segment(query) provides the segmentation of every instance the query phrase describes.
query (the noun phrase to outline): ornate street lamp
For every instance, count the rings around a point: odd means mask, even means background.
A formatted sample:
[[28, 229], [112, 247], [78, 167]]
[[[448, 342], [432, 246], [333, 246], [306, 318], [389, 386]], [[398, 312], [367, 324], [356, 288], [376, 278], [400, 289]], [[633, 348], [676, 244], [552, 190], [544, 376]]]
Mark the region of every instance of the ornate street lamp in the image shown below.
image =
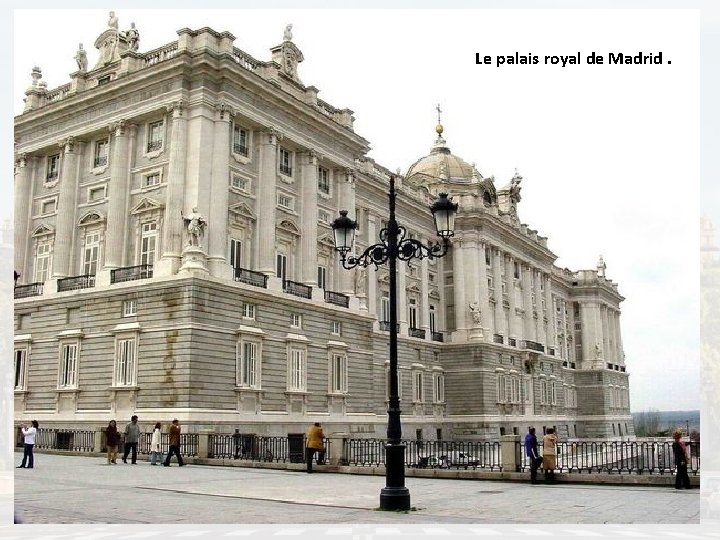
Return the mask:
[[449, 244], [448, 240], [454, 235], [454, 219], [458, 206], [449, 200], [447, 194], [442, 193], [430, 208], [434, 218], [437, 232], [442, 241], [435, 244], [425, 245], [413, 238], [407, 238], [406, 228], [398, 226], [395, 216], [395, 177], [391, 175], [389, 195], [389, 220], [387, 226], [379, 232], [381, 243], [369, 246], [361, 255], [349, 255], [358, 223], [347, 217], [347, 210], [340, 210], [340, 216], [332, 222], [336, 250], [340, 253], [343, 268], [349, 269], [374, 265], [377, 270], [382, 263], [389, 262], [389, 321], [390, 329], [389, 336], [390, 380], [386, 453], [386, 485], [380, 492], [380, 510], [410, 510], [410, 492], [405, 486], [405, 446], [401, 442], [401, 426], [398, 390], [397, 343], [397, 276], [396, 266], [397, 260], [408, 261], [412, 259], [437, 258], [444, 256], [448, 252]]

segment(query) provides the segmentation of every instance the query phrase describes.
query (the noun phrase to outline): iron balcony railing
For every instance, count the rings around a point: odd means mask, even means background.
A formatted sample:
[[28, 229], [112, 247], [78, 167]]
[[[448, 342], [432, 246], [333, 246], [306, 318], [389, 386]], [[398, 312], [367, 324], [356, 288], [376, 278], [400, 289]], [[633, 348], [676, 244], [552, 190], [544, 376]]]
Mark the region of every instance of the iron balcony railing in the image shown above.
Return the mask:
[[517, 342], [515, 338], [509, 338], [508, 341], [508, 343], [510, 346], [517, 347]]
[[[382, 331], [390, 331], [390, 322], [388, 321], [379, 321], [379, 329]], [[398, 333], [400, 329], [400, 325], [398, 322], [396, 325], [396, 330]]]
[[153, 274], [153, 265], [137, 265], [139, 266], [125, 267], [111, 270], [111, 284], [143, 279], [152, 278]]
[[285, 280], [283, 283], [283, 288], [284, 292], [303, 298], [310, 299], [312, 298], [312, 287], [301, 283], [289, 280]]
[[43, 282], [37, 282], [32, 284], [22, 285], [18, 286], [14, 288], [14, 299], [33, 297], [43, 295]]
[[552, 356], [556, 355], [555, 354], [555, 349], [553, 348], [548, 348], [548, 354]]
[[288, 166], [289, 165], [280, 164], [279, 169], [281, 173], [287, 176], [292, 176], [292, 167]]
[[444, 340], [444, 336], [442, 332], [434, 331], [431, 332], [431, 337], [432, 341], [443, 342]]
[[[676, 473], [671, 441], [584, 441], [572, 442], [564, 441], [557, 444], [557, 459], [556, 470], [567, 473], [652, 474], [672, 474]], [[692, 442], [689, 444], [691, 460], [688, 464], [688, 472], [694, 475], [700, 474], [699, 442]], [[523, 443], [516, 443], [516, 450], [521, 457], [519, 471], [529, 470], [529, 460], [525, 454]], [[539, 455], [542, 455], [543, 444], [539, 444]]]
[[425, 330], [423, 329], [413, 328], [409, 328], [408, 331], [410, 337], [425, 339]]
[[60, 292], [90, 288], [95, 286], [95, 275], [89, 274], [85, 275], [77, 276], [59, 279], [57, 283], [57, 291]]
[[157, 151], [161, 149], [163, 145], [163, 141], [161, 140], [153, 140], [148, 142], [147, 147], [147, 152]]
[[94, 167], [99, 167], [107, 165], [108, 161], [108, 157], [106, 156], [98, 156], [94, 158]]
[[234, 268], [234, 269], [234, 280], [254, 286], [263, 288], [267, 288], [267, 275], [254, 271], [238, 267]]
[[493, 337], [493, 342], [499, 344], [503, 344], [504, 342], [504, 336], [500, 334], [494, 334]]
[[520, 342], [520, 348], [522, 348], [536, 351], [540, 352], [544, 352], [545, 350], [544, 346], [542, 344], [532, 341], [526, 340]]
[[331, 291], [325, 291], [325, 301], [332, 304], [347, 308], [349, 307], [349, 296], [337, 292]]

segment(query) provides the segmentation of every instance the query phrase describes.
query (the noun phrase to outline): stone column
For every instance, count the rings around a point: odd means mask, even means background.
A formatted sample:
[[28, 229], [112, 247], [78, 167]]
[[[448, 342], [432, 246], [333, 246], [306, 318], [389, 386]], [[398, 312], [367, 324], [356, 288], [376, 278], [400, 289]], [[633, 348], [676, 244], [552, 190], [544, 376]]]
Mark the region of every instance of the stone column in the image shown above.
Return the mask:
[[317, 201], [318, 195], [318, 167], [317, 156], [314, 150], [310, 150], [300, 155], [301, 232], [300, 252], [301, 280], [305, 285], [317, 287], [318, 233], [318, 207]]
[[488, 284], [487, 268], [485, 260], [485, 249], [486, 245], [482, 242], [472, 242], [468, 247], [467, 253], [470, 258], [468, 267], [470, 271], [465, 277], [470, 293], [469, 302], [478, 302], [481, 312], [483, 335], [485, 341], [492, 341], [492, 335], [494, 332], [494, 314], [491, 312], [489, 300], [490, 294]]
[[110, 179], [108, 193], [108, 208], [104, 264], [104, 269], [115, 269], [122, 266], [122, 251], [124, 235], [127, 228], [127, 210], [128, 140], [125, 121], [120, 121], [111, 127], [113, 133], [112, 146], [113, 150], [110, 163]]
[[600, 304], [600, 318], [602, 337], [602, 345], [604, 354], [605, 362], [608, 363], [613, 363], [614, 357], [611, 353], [610, 349], [609, 336], [608, 311], [607, 305], [603, 304]]
[[184, 194], [184, 188], [186, 173], [187, 141], [187, 120], [183, 102], [179, 101], [167, 107], [168, 112], [172, 112], [172, 122], [170, 140], [169, 158], [162, 244], [162, 257], [158, 264], [156, 275], [172, 275], [176, 273], [180, 266], [183, 243], [184, 222], [180, 214], [183, 210]]
[[[340, 210], [347, 210], [349, 218], [356, 220], [355, 187], [355, 178], [352, 170], [348, 169], [344, 171], [344, 177], [341, 171], [340, 178], [337, 183], [338, 189], [338, 204]], [[339, 292], [350, 295], [354, 293], [354, 281], [352, 272], [345, 271], [341, 271], [339, 283], [340, 287]], [[401, 303], [398, 310], [399, 322], [407, 320], [407, 316], [403, 314], [405, 304]], [[398, 281], [398, 300], [400, 300], [400, 296], [405, 294], [404, 289], [404, 282]], [[398, 269], [400, 275], [400, 268], [401, 264], [398, 264]], [[374, 243], [377, 241], [371, 239], [370, 242]]]
[[535, 306], [534, 310], [537, 314], [537, 318], [535, 320], [535, 341], [542, 342], [547, 348], [547, 343], [544, 325], [543, 312], [542, 306], [543, 302], [543, 295], [541, 287], [542, 272], [534, 270], [532, 272], [532, 278], [535, 301]]
[[78, 181], [77, 158], [74, 139], [70, 137], [61, 143], [64, 151], [60, 176], [60, 187], [57, 211], [56, 233], [55, 237], [52, 278], [61, 278], [71, 275], [71, 252], [75, 234], [76, 204], [76, 197]]
[[131, 199], [130, 194], [132, 186], [132, 176], [131, 172], [135, 165], [135, 150], [137, 147], [137, 136], [138, 128], [137, 124], [130, 124], [126, 127], [128, 142], [128, 148], [126, 165], [125, 194], [125, 230], [122, 236], [122, 245], [121, 266], [125, 267], [135, 264], [135, 256], [129, 249], [131, 237], [136, 235], [137, 231], [131, 223], [132, 220], [130, 212]]
[[399, 331], [398, 335], [404, 336], [408, 336], [408, 330], [409, 326], [408, 321], [407, 283], [407, 262], [399, 260], [397, 262], [397, 320], [399, 327]]
[[[599, 307], [596, 303], [588, 302], [580, 302], [580, 308], [582, 327], [582, 336], [583, 366], [585, 369], [592, 368], [603, 368], [606, 363], [602, 354], [602, 347], [599, 311]], [[596, 347], [599, 346], [599, 352]]]
[[[423, 258], [420, 262], [421, 282], [421, 296], [419, 310], [420, 308], [420, 319], [419, 323], [420, 327], [425, 333], [425, 340], [431, 340], [429, 314], [429, 306], [430, 302], [429, 295], [429, 266], [427, 258]], [[423, 238], [418, 239], [426, 245], [427, 245], [427, 240]]]
[[[368, 281], [367, 286], [367, 304], [369, 313], [377, 317], [377, 274], [373, 267], [368, 267], [367, 272], [367, 277]], [[377, 243], [377, 218], [375, 214], [368, 210], [367, 215], [367, 234], [368, 244]]]
[[277, 158], [277, 145], [279, 136], [275, 129], [271, 128], [263, 132], [257, 134], [259, 139], [258, 163], [258, 185], [256, 202], [257, 226], [257, 235], [253, 247], [255, 255], [254, 259], [258, 265], [257, 270], [269, 276], [275, 276], [275, 264], [274, 259], [276, 243], [276, 206]]
[[506, 270], [507, 288], [509, 303], [509, 317], [508, 340], [511, 338], [518, 339], [520, 338], [520, 331], [518, 327], [516, 312], [517, 307], [514, 270], [514, 260], [512, 256], [508, 256], [505, 262], [506, 264]]
[[528, 340], [535, 341], [535, 327], [533, 317], [532, 294], [532, 268], [528, 265], [523, 264], [521, 268], [521, 275], [523, 286], [523, 306], [524, 310], [523, 323], [523, 339]]
[[[578, 360], [576, 352], [576, 344], [577, 344], [575, 332], [574, 302], [571, 298], [567, 303], [568, 309], [568, 316], [566, 328], [566, 342], [568, 342], [570, 346], [568, 357], [568, 362], [577, 362]], [[578, 364], [576, 367], [580, 367]]]
[[494, 292], [495, 304], [494, 308], [495, 314], [495, 323], [494, 332], [504, 336], [504, 343], [507, 344], [508, 332], [505, 320], [505, 309], [503, 303], [502, 284], [503, 286], [502, 271], [504, 260], [504, 256], [499, 248], [492, 248], [491, 255], [493, 263], [492, 271], [493, 269]]
[[230, 152], [230, 133], [231, 111], [222, 104], [218, 104], [215, 113], [213, 136], [212, 167], [210, 182], [210, 211], [207, 220], [208, 262], [210, 274], [216, 277], [232, 279], [232, 269], [227, 261], [228, 243], [229, 166]]
[[468, 326], [467, 317], [468, 304], [465, 286], [464, 254], [465, 246], [462, 238], [457, 238], [454, 242], [452, 247], [453, 267], [453, 282], [454, 300], [455, 330], [453, 334], [453, 341], [464, 341], [466, 338], [466, 334]]
[[552, 347], [556, 348], [556, 355], [558, 355], [556, 335], [557, 337], [556, 311], [553, 300], [551, 288], [551, 280], [549, 276], [543, 276], [545, 287], [545, 300], [546, 310], [545, 310], [548, 321], [546, 333], [546, 347]]
[[22, 274], [18, 282], [27, 283], [34, 281], [29, 275], [29, 265], [26, 264], [27, 248], [32, 239], [28, 227], [31, 213], [32, 187], [31, 164], [29, 160], [33, 159], [23, 153], [16, 163], [14, 185], [14, 270]]

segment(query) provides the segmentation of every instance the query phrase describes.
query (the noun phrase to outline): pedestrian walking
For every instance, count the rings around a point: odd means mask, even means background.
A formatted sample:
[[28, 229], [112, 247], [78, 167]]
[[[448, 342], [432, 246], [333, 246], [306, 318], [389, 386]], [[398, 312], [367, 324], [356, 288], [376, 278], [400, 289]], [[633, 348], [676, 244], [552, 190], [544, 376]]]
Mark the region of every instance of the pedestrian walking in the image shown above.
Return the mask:
[[311, 426], [309, 427], [306, 436], [306, 456], [307, 472], [312, 473], [312, 461], [316, 452], [318, 452], [317, 465], [324, 464], [325, 449], [324, 444], [324, 434], [320, 422], [316, 422]]
[[34, 468], [34, 462], [33, 449], [39, 425], [36, 420], [31, 420], [31, 425], [29, 428], [26, 424], [22, 426], [21, 430], [24, 437], [24, 449], [22, 463], [16, 468]]
[[123, 462], [127, 464], [127, 458], [130, 453], [131, 455], [131, 464], [136, 464], [137, 456], [137, 449], [140, 433], [140, 429], [138, 425], [138, 419], [137, 415], [132, 415], [130, 423], [126, 425], [124, 432], [124, 447]]
[[119, 434], [117, 428], [116, 421], [111, 419], [105, 431], [106, 437], [106, 442], [107, 460], [108, 464], [116, 464], [117, 453], [119, 441]]
[[169, 430], [169, 447], [167, 455], [163, 464], [165, 467], [170, 466], [170, 460], [172, 455], [175, 454], [177, 458], [179, 466], [183, 467], [184, 463], [180, 451], [180, 443], [181, 427], [178, 420], [174, 418]]
[[234, 459], [239, 459], [240, 457], [241, 441], [241, 435], [239, 431], [239, 429], [235, 429], [235, 433], [232, 436], [234, 444]]
[[542, 460], [545, 478], [546, 483], [552, 484], [556, 483], [554, 470], [557, 466], [556, 453], [558, 438], [554, 431], [554, 428], [548, 428], [543, 438], [543, 453]]
[[156, 423], [152, 434], [150, 448], [150, 461], [153, 466], [158, 463], [162, 462], [161, 439], [161, 423]]
[[535, 427], [530, 427], [524, 441], [526, 455], [530, 464], [531, 484], [537, 484], [537, 472], [538, 468], [542, 462], [542, 458], [539, 457], [538, 450], [538, 445], [537, 438], [535, 434]]
[[673, 434], [674, 441], [672, 444], [673, 453], [676, 470], [675, 485], [675, 489], [691, 489], [688, 473], [688, 466], [689, 458], [687, 445], [681, 440], [682, 434], [681, 430], [676, 430]]

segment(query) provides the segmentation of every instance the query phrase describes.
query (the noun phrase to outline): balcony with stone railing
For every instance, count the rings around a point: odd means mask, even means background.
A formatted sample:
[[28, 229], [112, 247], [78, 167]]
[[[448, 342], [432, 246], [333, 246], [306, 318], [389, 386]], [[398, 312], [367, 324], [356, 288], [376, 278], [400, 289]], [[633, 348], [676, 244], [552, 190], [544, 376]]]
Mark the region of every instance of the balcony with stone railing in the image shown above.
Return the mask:
[[43, 294], [44, 282], [37, 282], [29, 284], [17, 286], [14, 289], [14, 299], [19, 299], [40, 296]]

